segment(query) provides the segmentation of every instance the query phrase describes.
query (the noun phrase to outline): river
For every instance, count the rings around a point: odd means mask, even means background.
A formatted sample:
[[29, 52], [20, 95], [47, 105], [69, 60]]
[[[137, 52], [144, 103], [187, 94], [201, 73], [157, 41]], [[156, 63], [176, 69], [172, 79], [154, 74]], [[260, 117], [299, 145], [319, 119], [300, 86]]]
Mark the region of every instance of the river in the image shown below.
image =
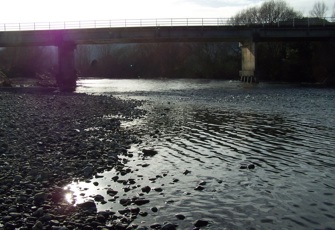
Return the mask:
[[[148, 216], [135, 219], [134, 224], [150, 225], [167, 221], [178, 224], [179, 229], [192, 229], [194, 221], [201, 219], [209, 222], [205, 229], [335, 229], [335, 89], [304, 87], [297, 85], [273, 84], [262, 83], [254, 85], [231, 81], [203, 80], [146, 80], [140, 79], [130, 80], [80, 79], [76, 92], [81, 93], [111, 95], [118, 97], [146, 100], [142, 107], [148, 112], [144, 117], [136, 120], [122, 122], [122, 128], [131, 129], [143, 141], [133, 145], [127, 152], [132, 154], [124, 160], [133, 173], [125, 175], [124, 179], [132, 179], [140, 186], [130, 186], [126, 196], [141, 193], [141, 187], [148, 185], [153, 189], [149, 193], [143, 195], [150, 199], [150, 203], [140, 208], [148, 212]], [[70, 186], [78, 198], [84, 189], [86, 195], [82, 199], [98, 193], [106, 195], [106, 188], [118, 189], [120, 197], [125, 186], [110, 179], [117, 173], [113, 170], [104, 172], [90, 182], [99, 182], [98, 186], [83, 182], [73, 182]], [[105, 204], [98, 204], [99, 210], [118, 210], [122, 206], [116, 201], [111, 200]], [[158, 152], [152, 156], [143, 156], [142, 150], [151, 148]], [[183, 221], [175, 217], [177, 213], [186, 217]], [[153, 212], [152, 207], [158, 207]]]

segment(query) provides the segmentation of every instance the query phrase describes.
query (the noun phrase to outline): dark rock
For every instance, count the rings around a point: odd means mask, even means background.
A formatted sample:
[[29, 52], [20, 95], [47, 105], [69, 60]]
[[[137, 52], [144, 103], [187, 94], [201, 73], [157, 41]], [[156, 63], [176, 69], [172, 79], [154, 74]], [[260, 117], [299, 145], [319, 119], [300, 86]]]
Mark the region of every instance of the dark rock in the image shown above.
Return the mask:
[[131, 204], [131, 200], [129, 199], [120, 199], [120, 201], [119, 201], [121, 205], [126, 206]]
[[130, 212], [130, 210], [128, 209], [121, 209], [123, 210], [118, 210], [118, 212], [122, 215], [123, 215]]
[[175, 217], [180, 220], [184, 220], [186, 217], [182, 214], [176, 214]]
[[94, 200], [98, 202], [104, 201], [104, 197], [102, 195], [98, 194], [94, 196]]
[[138, 199], [134, 201], [135, 204], [140, 206], [146, 204], [150, 202], [150, 200], [146, 199]]
[[205, 220], [197, 220], [194, 224], [195, 227], [203, 227], [207, 226], [209, 222]]
[[95, 202], [92, 200], [88, 200], [90, 201], [87, 201], [83, 203], [77, 205], [77, 207], [85, 211], [92, 212], [96, 212], [97, 210], [97, 208]]
[[162, 225], [158, 223], [153, 223], [155, 224], [151, 224], [150, 227], [150, 228], [155, 229], [161, 229]]
[[185, 175], [187, 175], [191, 173], [191, 171], [187, 170], [186, 170], [182, 173]]
[[156, 212], [158, 212], [158, 208], [157, 207], [153, 207], [152, 206], [151, 211]]
[[45, 200], [46, 196], [46, 194], [42, 192], [43, 193], [39, 193], [35, 194], [34, 199], [34, 201], [35, 205], [39, 206], [43, 204]]
[[95, 186], [98, 186], [100, 184], [97, 182], [93, 182], [94, 187]]
[[241, 164], [240, 169], [247, 169], [248, 168], [247, 165], [242, 165]]
[[54, 203], [58, 203], [62, 201], [64, 198], [64, 192], [65, 192], [63, 188], [59, 187], [55, 187], [57, 188], [54, 188], [51, 194], [51, 198]]
[[200, 185], [195, 188], [194, 189], [194, 190], [201, 191], [205, 189], [203, 186]]
[[205, 181], [202, 181], [198, 184], [202, 186], [203, 186], [207, 184]]
[[139, 215], [144, 217], [148, 215], [148, 213], [146, 212], [139, 212]]
[[43, 224], [39, 221], [38, 220], [32, 228], [32, 230], [43, 230]]
[[103, 223], [107, 222], [106, 221], [106, 219], [104, 215], [97, 215], [97, 218], [96, 218], [98, 222]]
[[107, 190], [107, 194], [111, 196], [114, 196], [119, 192], [110, 188]]
[[139, 226], [135, 229], [138, 230], [149, 230], [149, 228], [145, 226]]
[[151, 157], [157, 154], [158, 152], [156, 150], [152, 149], [143, 149], [142, 152], [143, 152], [143, 156], [147, 157]]
[[255, 165], [253, 164], [249, 164], [248, 167], [248, 169], [255, 169]]
[[176, 230], [177, 228], [177, 226], [171, 223], [166, 223], [162, 226], [161, 230]]
[[144, 186], [146, 187], [141, 188], [142, 192], [149, 193], [151, 190], [152, 189], [148, 186]]
[[153, 188], [154, 191], [158, 192], [162, 192], [163, 190], [164, 189], [157, 187], [159, 188]]

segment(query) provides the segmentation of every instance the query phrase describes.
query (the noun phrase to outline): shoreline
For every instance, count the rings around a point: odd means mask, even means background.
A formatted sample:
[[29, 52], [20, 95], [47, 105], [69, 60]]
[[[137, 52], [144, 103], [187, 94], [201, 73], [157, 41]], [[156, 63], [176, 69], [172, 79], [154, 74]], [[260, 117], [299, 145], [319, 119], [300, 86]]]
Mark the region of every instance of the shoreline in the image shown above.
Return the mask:
[[[90, 179], [99, 172], [117, 166], [122, 169], [122, 164], [119, 160], [118, 156], [126, 153], [131, 144], [137, 142], [137, 137], [128, 131], [120, 130], [120, 118], [131, 119], [140, 118], [144, 112], [136, 108], [141, 103], [132, 99], [126, 101], [108, 96], [93, 96], [84, 94], [56, 93], [49, 90], [4, 90], [0, 89], [0, 176], [0, 196], [1, 206], [0, 229], [112, 229], [114, 225], [121, 223], [120, 229], [125, 229], [131, 221], [122, 222], [111, 212], [96, 213], [96, 207], [94, 202], [87, 202], [75, 207], [65, 200], [63, 187], [75, 178]], [[108, 118], [103, 117], [108, 114]]]

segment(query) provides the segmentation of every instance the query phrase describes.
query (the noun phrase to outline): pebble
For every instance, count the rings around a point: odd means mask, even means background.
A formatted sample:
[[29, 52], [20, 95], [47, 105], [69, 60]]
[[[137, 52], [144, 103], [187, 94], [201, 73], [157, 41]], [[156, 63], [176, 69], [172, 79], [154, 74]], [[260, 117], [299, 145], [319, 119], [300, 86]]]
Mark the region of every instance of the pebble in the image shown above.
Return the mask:
[[202, 186], [200, 185], [195, 188], [194, 189], [194, 190], [199, 191], [203, 191], [205, 188]]
[[140, 206], [146, 204], [150, 202], [150, 200], [146, 199], [138, 199], [134, 201], [135, 204]]
[[148, 186], [143, 187], [141, 188], [142, 192], [149, 193], [151, 190], [152, 189]]
[[209, 222], [205, 220], [196, 220], [198, 221], [194, 222], [194, 226], [197, 227], [203, 227], [207, 226]]
[[182, 214], [176, 214], [175, 217], [180, 220], [184, 220], [186, 217]]
[[171, 223], [166, 223], [162, 226], [161, 230], [176, 230], [177, 228], [177, 226]]
[[255, 169], [255, 165], [253, 164], [249, 164], [248, 167], [248, 169]]
[[152, 207], [151, 210], [153, 212], [158, 212], [158, 208], [156, 207]]

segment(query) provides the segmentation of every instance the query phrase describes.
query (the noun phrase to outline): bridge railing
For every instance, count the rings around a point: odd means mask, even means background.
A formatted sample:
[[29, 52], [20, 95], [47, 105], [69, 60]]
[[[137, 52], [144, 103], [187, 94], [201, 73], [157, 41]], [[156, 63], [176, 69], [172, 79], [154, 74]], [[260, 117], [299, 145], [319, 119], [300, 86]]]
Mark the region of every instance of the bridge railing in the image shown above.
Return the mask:
[[335, 25], [335, 18], [328, 17], [330, 18], [310, 18], [294, 19], [272, 23], [237, 22], [229, 18], [172, 18], [150, 19], [124, 19], [102, 20], [73, 21], [57, 22], [43, 22], [21, 23], [0, 23], [0, 31], [18, 31], [41, 30], [75, 29], [86, 28], [107, 28], [140, 27], [166, 27], [189, 26], [256, 26], [258, 27], [263, 26], [280, 27], [319, 26], [324, 26]]

